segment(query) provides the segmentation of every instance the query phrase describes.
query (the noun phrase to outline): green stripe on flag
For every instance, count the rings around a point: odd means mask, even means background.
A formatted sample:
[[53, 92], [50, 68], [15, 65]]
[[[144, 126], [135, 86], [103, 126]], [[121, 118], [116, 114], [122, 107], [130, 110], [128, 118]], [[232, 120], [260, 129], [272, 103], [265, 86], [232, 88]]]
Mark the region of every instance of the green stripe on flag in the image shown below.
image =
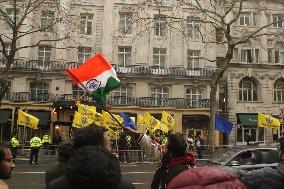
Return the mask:
[[92, 92], [92, 96], [98, 103], [105, 104], [106, 100], [106, 95], [111, 91], [117, 88], [121, 85], [121, 82], [120, 82], [114, 78], [113, 77], [109, 77], [108, 79], [105, 87], [98, 88], [96, 91]]

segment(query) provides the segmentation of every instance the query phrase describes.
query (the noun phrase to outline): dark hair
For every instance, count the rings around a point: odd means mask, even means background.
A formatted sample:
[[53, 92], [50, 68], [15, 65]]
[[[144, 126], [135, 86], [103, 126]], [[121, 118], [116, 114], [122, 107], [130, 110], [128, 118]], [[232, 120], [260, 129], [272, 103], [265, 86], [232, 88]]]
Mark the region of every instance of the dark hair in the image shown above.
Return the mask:
[[78, 148], [82, 146], [99, 146], [103, 144], [104, 137], [104, 133], [108, 130], [104, 127], [103, 127], [92, 124], [93, 125], [79, 129], [74, 133], [74, 148]]
[[168, 153], [172, 154], [174, 156], [181, 156], [185, 154], [186, 152], [187, 144], [182, 133], [177, 133], [175, 134], [170, 134], [168, 137], [168, 143], [167, 147]]
[[66, 140], [62, 142], [58, 145], [58, 150], [57, 148], [58, 154], [58, 158], [59, 162], [67, 162], [70, 158], [73, 153], [74, 150], [73, 145], [73, 141], [71, 140]]
[[2, 162], [5, 156], [5, 149], [9, 148], [9, 146], [8, 142], [0, 142], [0, 162]]

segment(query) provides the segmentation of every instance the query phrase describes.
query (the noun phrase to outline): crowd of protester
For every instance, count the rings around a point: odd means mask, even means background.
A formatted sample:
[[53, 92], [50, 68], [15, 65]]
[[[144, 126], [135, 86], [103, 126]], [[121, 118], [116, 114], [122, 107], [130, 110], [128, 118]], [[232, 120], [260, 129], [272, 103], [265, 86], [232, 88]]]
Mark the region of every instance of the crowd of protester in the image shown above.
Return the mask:
[[[184, 135], [179, 133], [164, 135], [161, 133], [154, 135], [148, 133], [144, 134], [127, 128], [121, 135], [117, 142], [119, 150], [141, 149], [160, 162], [155, 172], [151, 185], [151, 189], [188, 189], [192, 188], [209, 189], [217, 188], [222, 189], [236, 188], [237, 189], [252, 189], [256, 188], [263, 189], [277, 189], [284, 188], [284, 138], [279, 138], [279, 164], [274, 168], [266, 168], [250, 171], [237, 170], [233, 172], [216, 167], [196, 167], [196, 158], [191, 148], [198, 148], [198, 139], [201, 147], [202, 143], [200, 136], [193, 140], [189, 138], [185, 139]], [[135, 187], [132, 183], [124, 179], [121, 175], [119, 159], [116, 155], [111, 152], [112, 145], [106, 128], [94, 125], [93, 125], [80, 129], [75, 132], [72, 140], [66, 140], [60, 143], [58, 147], [58, 165], [46, 172], [46, 188], [49, 189], [79, 188], [90, 189], [94, 188], [99, 189], [134, 189]], [[5, 189], [9, 187], [2, 181], [10, 178], [13, 169], [15, 168], [14, 159], [11, 151], [12, 147], [6, 144], [0, 143], [0, 188]], [[123, 154], [118, 155], [123, 157]]]

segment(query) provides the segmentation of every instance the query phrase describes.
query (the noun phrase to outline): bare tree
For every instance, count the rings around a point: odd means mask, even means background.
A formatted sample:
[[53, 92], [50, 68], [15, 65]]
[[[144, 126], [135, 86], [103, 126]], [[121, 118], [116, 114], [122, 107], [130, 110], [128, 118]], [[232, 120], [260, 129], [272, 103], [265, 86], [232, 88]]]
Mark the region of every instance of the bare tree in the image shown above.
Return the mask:
[[[133, 27], [136, 27], [137, 31], [137, 37], [143, 35], [150, 35], [150, 30], [158, 19], [163, 20], [159, 24], [164, 24], [167, 29], [177, 31], [181, 33], [189, 49], [190, 46], [188, 40], [187, 28], [186, 23], [188, 18], [184, 18], [180, 13], [180, 9], [184, 6], [188, 6], [194, 15], [191, 19], [198, 23], [197, 29], [200, 35], [203, 44], [214, 44], [224, 50], [221, 56], [216, 59], [209, 59], [205, 57], [201, 57], [199, 58], [217, 65], [217, 67], [210, 81], [210, 115], [209, 138], [209, 143], [214, 146], [214, 141], [215, 115], [217, 111], [218, 104], [216, 100], [218, 83], [228, 68], [233, 57], [233, 52], [235, 47], [241, 44], [249, 42], [251, 40], [256, 40], [262, 35], [274, 36], [283, 41], [283, 35], [279, 31], [269, 32], [264, 29], [277, 24], [282, 24], [283, 20], [282, 15], [272, 21], [262, 20], [254, 24], [255, 27], [246, 27], [247, 21], [242, 19], [243, 26], [239, 28], [240, 16], [243, 19], [244, 7], [252, 9], [256, 12], [266, 6], [263, 1], [253, 0], [177, 0], [173, 3], [173, 7], [165, 6], [166, 3], [170, 3], [172, 1], [160, 0], [148, 1], [146, 0], [139, 3], [134, 11], [133, 7], [128, 9], [130, 11], [136, 13], [133, 18]], [[148, 11], [151, 9], [157, 14], [154, 16]], [[283, 1], [275, 1], [275, 3], [283, 4]], [[126, 6], [124, 10], [128, 10]]]
[[[60, 6], [60, 1], [54, 0], [0, 0], [0, 21], [2, 28], [0, 26], [0, 54], [2, 54], [2, 62], [0, 72], [0, 103], [8, 88], [8, 83], [7, 79], [12, 65], [16, 57], [16, 53], [23, 49], [33, 48], [38, 46], [44, 43], [50, 43], [66, 39], [69, 37], [61, 32], [62, 33], [57, 33], [55, 27], [58, 27], [59, 23], [67, 22], [67, 19], [62, 16], [65, 16], [64, 11], [64, 6]], [[19, 45], [19, 41], [27, 37], [34, 37], [35, 34], [43, 33], [46, 32], [51, 34], [39, 39], [33, 38], [32, 43]]]

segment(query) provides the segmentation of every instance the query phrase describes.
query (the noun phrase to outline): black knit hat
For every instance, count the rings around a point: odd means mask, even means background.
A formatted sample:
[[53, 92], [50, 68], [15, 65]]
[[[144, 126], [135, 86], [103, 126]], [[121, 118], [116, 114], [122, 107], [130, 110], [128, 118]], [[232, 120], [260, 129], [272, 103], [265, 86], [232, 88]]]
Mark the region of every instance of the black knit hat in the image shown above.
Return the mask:
[[101, 148], [93, 146], [84, 146], [75, 150], [73, 154], [68, 163], [66, 171], [66, 176], [69, 182], [73, 185], [79, 188], [90, 189], [88, 188], [105, 189], [115, 189], [119, 184], [121, 177], [121, 173], [119, 164], [115, 156], [109, 152]]

